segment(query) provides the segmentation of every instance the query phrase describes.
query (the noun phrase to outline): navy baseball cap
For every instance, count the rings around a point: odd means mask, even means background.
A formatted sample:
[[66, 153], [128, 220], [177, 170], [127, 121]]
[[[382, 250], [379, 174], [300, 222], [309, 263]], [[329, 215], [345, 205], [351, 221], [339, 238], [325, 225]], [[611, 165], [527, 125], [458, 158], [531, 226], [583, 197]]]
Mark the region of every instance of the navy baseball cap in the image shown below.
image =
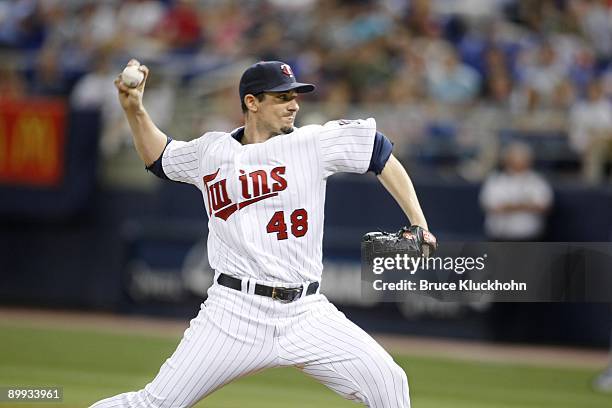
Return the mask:
[[245, 95], [250, 94], [255, 95], [264, 92], [283, 92], [293, 90], [299, 93], [304, 93], [314, 91], [315, 85], [297, 82], [292, 70], [288, 64], [278, 61], [261, 61], [247, 68], [240, 79], [239, 90], [241, 101], [243, 101]]

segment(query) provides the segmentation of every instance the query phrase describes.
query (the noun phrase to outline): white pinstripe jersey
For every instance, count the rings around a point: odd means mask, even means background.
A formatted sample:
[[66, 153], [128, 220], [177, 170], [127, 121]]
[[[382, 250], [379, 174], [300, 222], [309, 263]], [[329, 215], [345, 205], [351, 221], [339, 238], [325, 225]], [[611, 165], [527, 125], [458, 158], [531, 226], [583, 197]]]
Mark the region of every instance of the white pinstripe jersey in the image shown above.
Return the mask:
[[172, 180], [195, 184], [202, 192], [209, 221], [208, 250], [209, 263], [214, 270], [242, 278], [246, 277], [259, 281], [279, 283], [299, 283], [307, 281], [320, 281], [322, 270], [322, 248], [326, 178], [338, 172], [366, 173], [370, 163], [377, 123], [371, 118], [366, 120], [348, 121], [343, 120], [295, 128], [292, 133], [273, 137], [265, 142], [243, 145], [226, 132], [209, 132], [190, 142], [172, 140], [168, 145], [162, 157], [163, 172]]

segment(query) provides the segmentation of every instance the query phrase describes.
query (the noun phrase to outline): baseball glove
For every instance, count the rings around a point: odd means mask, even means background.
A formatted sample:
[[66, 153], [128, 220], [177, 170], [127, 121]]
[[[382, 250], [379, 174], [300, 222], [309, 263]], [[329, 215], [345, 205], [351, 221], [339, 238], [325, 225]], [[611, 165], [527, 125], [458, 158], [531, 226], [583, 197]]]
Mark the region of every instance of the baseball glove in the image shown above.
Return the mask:
[[389, 253], [407, 253], [413, 256], [431, 256], [437, 247], [437, 240], [433, 234], [419, 226], [413, 225], [409, 227], [402, 227], [399, 231], [392, 233], [378, 231], [365, 234], [362, 239], [362, 251], [367, 260], [375, 256], [383, 256]]

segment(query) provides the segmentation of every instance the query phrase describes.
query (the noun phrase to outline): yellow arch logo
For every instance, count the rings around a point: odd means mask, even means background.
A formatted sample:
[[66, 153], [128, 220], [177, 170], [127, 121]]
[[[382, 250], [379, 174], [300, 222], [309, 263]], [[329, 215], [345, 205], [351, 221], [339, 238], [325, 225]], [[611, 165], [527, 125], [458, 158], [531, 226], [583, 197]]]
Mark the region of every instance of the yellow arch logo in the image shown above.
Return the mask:
[[19, 172], [29, 167], [36, 170], [42, 176], [48, 176], [52, 174], [57, 170], [58, 164], [57, 138], [55, 134], [55, 130], [52, 118], [43, 115], [30, 113], [24, 113], [18, 117], [14, 127], [9, 159], [9, 166], [12, 172]]

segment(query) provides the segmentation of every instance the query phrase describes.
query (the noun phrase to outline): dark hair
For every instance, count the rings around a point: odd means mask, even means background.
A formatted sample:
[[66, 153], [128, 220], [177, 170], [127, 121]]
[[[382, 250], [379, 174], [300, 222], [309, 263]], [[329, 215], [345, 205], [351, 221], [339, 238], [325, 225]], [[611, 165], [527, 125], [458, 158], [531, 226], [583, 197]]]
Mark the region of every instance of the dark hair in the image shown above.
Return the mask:
[[[260, 102], [264, 100], [265, 94], [266, 93], [262, 92], [254, 95], [257, 99]], [[241, 103], [242, 112], [246, 114], [248, 110], [244, 102], [244, 100], [242, 100]]]

